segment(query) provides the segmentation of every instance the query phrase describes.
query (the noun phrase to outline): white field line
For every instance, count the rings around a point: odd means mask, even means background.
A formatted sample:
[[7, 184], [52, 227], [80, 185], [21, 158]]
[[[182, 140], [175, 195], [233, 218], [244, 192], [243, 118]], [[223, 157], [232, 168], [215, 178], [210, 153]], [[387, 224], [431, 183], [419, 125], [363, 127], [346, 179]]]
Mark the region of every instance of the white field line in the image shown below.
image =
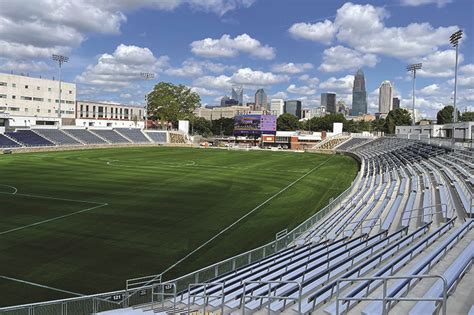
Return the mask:
[[16, 282], [25, 284], [38, 287], [47, 289], [60, 292], [65, 293], [72, 295], [79, 296], [83, 296], [85, 295], [81, 294], [65, 290], [52, 287], [36, 283], [19, 279], [9, 277], [1, 275], [0, 274], [0, 278], [3, 279]]
[[161, 273], [161, 276], [167, 272], [172, 269], [195, 253], [221, 235], [243, 220], [256, 211], [284, 192], [309, 175], [314, 171], [319, 168], [325, 164], [333, 158], [332, 156], [315, 167], [314, 167], [304, 174], [273, 195], [257, 206], [238, 219], [215, 235], [195, 249], [179, 260], [171, 266]]
[[0, 235], [4, 235], [9, 233], [28, 228], [40, 225], [46, 223], [69, 217], [72, 216], [89, 211], [100, 208], [106, 206], [108, 206], [108, 203], [104, 203], [96, 206], [74, 212], [59, 216], [44, 220], [30, 224], [19, 227], [4, 231], [0, 232]]
[[13, 190], [14, 191], [10, 193], [8, 192], [0, 192], [3, 193], [14, 195], [18, 192], [18, 189], [16, 187], [8, 185], [2, 184], [0, 184], [0, 186], [5, 187], [12, 188]]

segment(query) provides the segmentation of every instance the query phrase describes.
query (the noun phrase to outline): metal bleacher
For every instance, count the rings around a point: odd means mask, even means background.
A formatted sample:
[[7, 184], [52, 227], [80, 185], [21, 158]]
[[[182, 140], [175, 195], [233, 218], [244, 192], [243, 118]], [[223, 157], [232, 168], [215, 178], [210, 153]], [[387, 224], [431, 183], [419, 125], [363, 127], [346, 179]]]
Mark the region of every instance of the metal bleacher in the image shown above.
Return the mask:
[[106, 144], [107, 142], [101, 138], [96, 135], [85, 129], [63, 129], [64, 132], [81, 141], [82, 143], [90, 145], [91, 144]]
[[158, 143], [166, 143], [167, 141], [167, 136], [166, 132], [154, 131], [146, 131], [147, 136], [152, 139], [153, 142]]
[[12, 148], [19, 147], [22, 146], [5, 135], [1, 134], [0, 135], [0, 148]]
[[116, 128], [114, 130], [134, 143], [150, 143], [151, 141], [144, 135], [140, 129], [134, 128]]
[[38, 134], [44, 138], [49, 140], [57, 145], [82, 145], [82, 143], [77, 140], [73, 138], [69, 135], [58, 129], [34, 129], [33, 131]]
[[9, 137], [13, 139], [17, 142], [22, 144], [24, 146], [29, 147], [50, 146], [54, 146], [54, 143], [53, 143], [37, 134], [30, 130], [16, 130], [18, 131], [10, 132], [6, 132], [5, 134]]
[[127, 143], [131, 143], [131, 141], [127, 139], [118, 133], [113, 130], [103, 129], [92, 129], [91, 132], [106, 140], [110, 143], [117, 144]]

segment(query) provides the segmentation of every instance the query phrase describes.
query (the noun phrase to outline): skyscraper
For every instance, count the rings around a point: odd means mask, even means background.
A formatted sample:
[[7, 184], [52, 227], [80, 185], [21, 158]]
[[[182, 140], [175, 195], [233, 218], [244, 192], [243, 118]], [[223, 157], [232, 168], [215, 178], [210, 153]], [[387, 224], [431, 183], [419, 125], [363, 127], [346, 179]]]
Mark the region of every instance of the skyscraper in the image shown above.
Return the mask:
[[365, 78], [362, 69], [359, 69], [356, 73], [354, 79], [353, 91], [352, 110], [352, 116], [356, 116], [364, 114], [367, 114], [367, 97], [365, 85]]
[[385, 115], [389, 113], [393, 108], [393, 89], [391, 84], [390, 81], [383, 81], [380, 86], [379, 89], [379, 113]]
[[265, 93], [264, 89], [258, 89], [255, 94], [255, 105], [257, 109], [259, 109], [264, 110], [262, 109], [268, 110], [270, 109], [268, 105], [268, 100], [266, 92]]
[[391, 109], [399, 109], [400, 107], [400, 99], [397, 97], [393, 97], [392, 103], [392, 107], [394, 107]]
[[285, 113], [289, 113], [295, 116], [299, 119], [301, 119], [301, 114], [302, 102], [299, 100], [287, 100], [289, 101], [285, 101]]
[[241, 86], [233, 86], [232, 89], [231, 93], [232, 99], [237, 100], [239, 105], [243, 105], [243, 87]]
[[326, 108], [326, 112], [331, 113], [335, 113], [337, 112], [336, 103], [336, 94], [334, 93], [321, 93], [321, 106], [323, 106]]
[[283, 114], [284, 112], [284, 105], [285, 103], [283, 99], [272, 99], [271, 102], [271, 106], [270, 111], [271, 109], [271, 114], [277, 116], [277, 117]]

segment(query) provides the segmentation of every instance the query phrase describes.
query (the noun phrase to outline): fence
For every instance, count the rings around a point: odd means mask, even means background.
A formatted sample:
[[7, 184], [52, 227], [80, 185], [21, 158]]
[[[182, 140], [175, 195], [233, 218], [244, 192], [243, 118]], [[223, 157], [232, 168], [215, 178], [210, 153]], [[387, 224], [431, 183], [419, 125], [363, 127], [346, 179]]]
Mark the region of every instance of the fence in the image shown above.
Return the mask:
[[[79, 297], [31, 304], [0, 308], [0, 315], [48, 315], [52, 314], [65, 315], [84, 315], [148, 303], [153, 302], [153, 289], [163, 278], [163, 274], [127, 280], [127, 288], [123, 290]], [[190, 284], [206, 282], [214, 278], [250, 264], [281, 251], [298, 239], [303, 234], [324, 217], [340, 205], [343, 199], [350, 195], [357, 185], [364, 172], [360, 170], [352, 185], [322, 209], [289, 232], [267, 244], [201, 269], [173, 280], [168, 280], [167, 283], [172, 283], [178, 293], [187, 290]]]

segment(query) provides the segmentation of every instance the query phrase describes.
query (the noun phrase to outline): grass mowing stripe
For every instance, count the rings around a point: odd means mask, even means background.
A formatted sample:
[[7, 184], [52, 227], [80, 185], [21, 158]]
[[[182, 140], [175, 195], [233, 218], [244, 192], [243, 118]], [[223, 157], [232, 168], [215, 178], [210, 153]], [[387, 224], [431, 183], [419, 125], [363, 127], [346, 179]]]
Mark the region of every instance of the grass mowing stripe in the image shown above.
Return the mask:
[[23, 226], [4, 231], [0, 232], [0, 235], [4, 235], [10, 233], [28, 228], [40, 225], [46, 223], [54, 221], [72, 216], [89, 211], [103, 207], [108, 205], [109, 204], [105, 203], [96, 206], [81, 210], [71, 213], [44, 220], [30, 224]]
[[[162, 275], [169, 271], [185, 260], [218, 237], [230, 229], [250, 215], [290, 188], [310, 174], [325, 164], [334, 157], [332, 156], [327, 159], [307, 172], [273, 195], [238, 219], [215, 235], [204, 243], [189, 253], [174, 264], [161, 273]], [[154, 279], [149, 282], [155, 281]], [[145, 286], [149, 284], [147, 283]]]

